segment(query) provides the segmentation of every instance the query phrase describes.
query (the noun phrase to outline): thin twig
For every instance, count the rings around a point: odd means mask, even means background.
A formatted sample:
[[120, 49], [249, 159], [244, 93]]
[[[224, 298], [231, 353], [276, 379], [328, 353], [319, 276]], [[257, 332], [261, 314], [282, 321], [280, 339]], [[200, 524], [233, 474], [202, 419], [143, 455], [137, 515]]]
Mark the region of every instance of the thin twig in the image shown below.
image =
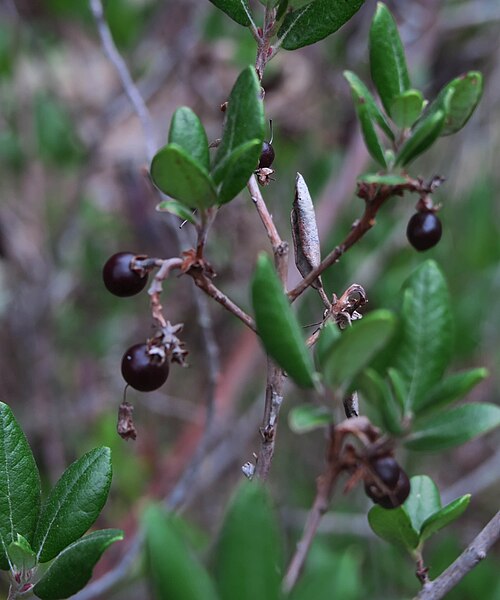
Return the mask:
[[461, 555], [437, 578], [425, 584], [422, 590], [415, 598], [415, 600], [438, 600], [444, 597], [450, 590], [456, 586], [461, 579], [486, 557], [489, 550], [500, 538], [500, 510], [496, 514], [476, 537]]

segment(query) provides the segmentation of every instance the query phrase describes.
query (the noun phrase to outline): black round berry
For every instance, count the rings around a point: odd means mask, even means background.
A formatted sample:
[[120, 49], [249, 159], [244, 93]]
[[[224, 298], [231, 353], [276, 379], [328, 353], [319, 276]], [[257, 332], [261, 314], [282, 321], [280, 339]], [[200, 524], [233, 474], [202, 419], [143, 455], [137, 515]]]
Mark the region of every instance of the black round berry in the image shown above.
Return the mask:
[[126, 297], [136, 295], [146, 286], [148, 279], [147, 274], [141, 276], [130, 268], [131, 262], [136, 255], [129, 252], [121, 252], [115, 254], [108, 259], [103, 268], [102, 276], [106, 288], [113, 294], [120, 297]]
[[264, 141], [260, 158], [258, 168], [270, 168], [275, 158], [275, 152], [273, 147], [270, 142]]
[[416, 212], [410, 219], [407, 228], [407, 237], [412, 246], [419, 251], [424, 251], [431, 248], [437, 244], [441, 238], [442, 232], [442, 225], [440, 220], [435, 213], [427, 212]]
[[121, 366], [122, 376], [129, 385], [138, 391], [147, 392], [155, 390], [162, 386], [168, 378], [169, 370], [169, 365], [168, 360], [160, 361], [160, 357], [154, 357], [149, 354], [147, 344], [141, 343], [131, 347], [124, 353]]
[[397, 485], [401, 470], [399, 465], [393, 457], [389, 456], [383, 456], [372, 460], [370, 463], [375, 473], [388, 488], [392, 490]]
[[408, 477], [404, 470], [400, 468], [399, 473], [398, 481], [394, 489], [388, 494], [383, 491], [373, 482], [367, 483], [365, 481], [365, 493], [371, 498], [374, 503], [378, 504], [384, 508], [389, 509], [396, 508], [405, 502], [410, 492], [410, 482]]

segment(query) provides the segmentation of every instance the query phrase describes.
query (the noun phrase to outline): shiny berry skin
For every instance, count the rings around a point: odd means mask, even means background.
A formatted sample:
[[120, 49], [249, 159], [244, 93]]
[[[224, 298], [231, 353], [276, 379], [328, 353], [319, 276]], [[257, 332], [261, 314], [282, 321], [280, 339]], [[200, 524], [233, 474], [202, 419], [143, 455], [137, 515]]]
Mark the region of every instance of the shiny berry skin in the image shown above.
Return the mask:
[[386, 509], [396, 508], [405, 502], [410, 492], [410, 482], [408, 477], [404, 470], [400, 468], [398, 481], [393, 491], [389, 494], [384, 493], [375, 483], [365, 483], [365, 493], [371, 498], [373, 502], [381, 506]]
[[440, 220], [434, 212], [417, 212], [409, 220], [407, 228], [407, 237], [411, 245], [418, 251], [424, 251], [429, 249], [436, 245], [441, 238], [442, 232], [442, 225]]
[[374, 472], [387, 487], [392, 490], [396, 487], [400, 474], [401, 468], [395, 459], [390, 456], [384, 456], [375, 459], [370, 462]]
[[275, 152], [273, 147], [271, 143], [264, 141], [260, 158], [258, 168], [270, 168], [275, 158]]
[[163, 385], [168, 378], [169, 370], [169, 361], [165, 359], [163, 363], [155, 362], [160, 358], [152, 357], [148, 354], [148, 346], [142, 342], [129, 348], [123, 355], [121, 367], [122, 375], [128, 385], [139, 391], [146, 392], [154, 391]]
[[120, 297], [127, 297], [135, 295], [142, 291], [146, 285], [148, 280], [148, 275], [141, 276], [130, 268], [131, 261], [136, 255], [129, 252], [121, 252], [115, 254], [108, 259], [103, 268], [102, 275], [104, 283], [109, 292]]

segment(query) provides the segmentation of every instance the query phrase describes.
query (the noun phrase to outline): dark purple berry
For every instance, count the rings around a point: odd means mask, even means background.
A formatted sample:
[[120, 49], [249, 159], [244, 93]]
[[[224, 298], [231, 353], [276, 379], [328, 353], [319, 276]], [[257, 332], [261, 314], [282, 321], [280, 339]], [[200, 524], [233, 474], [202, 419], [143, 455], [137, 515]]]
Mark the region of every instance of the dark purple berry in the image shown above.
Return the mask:
[[429, 249], [436, 245], [441, 238], [442, 232], [442, 225], [440, 220], [435, 213], [426, 211], [427, 212], [416, 212], [410, 219], [407, 228], [407, 237], [412, 246], [419, 251], [424, 251]]
[[131, 269], [131, 262], [136, 255], [129, 252], [121, 252], [115, 254], [108, 259], [103, 268], [102, 276], [105, 285], [109, 292], [120, 297], [126, 297], [136, 295], [146, 286], [148, 279], [147, 273], [143, 277]]
[[275, 158], [275, 152], [273, 147], [271, 143], [264, 141], [260, 158], [258, 168], [270, 168]]
[[380, 489], [375, 482], [365, 483], [365, 493], [371, 498], [373, 502], [387, 509], [396, 508], [405, 502], [410, 492], [410, 482], [407, 475], [404, 470], [400, 468], [398, 480], [394, 489], [388, 494]]
[[392, 490], [397, 485], [401, 470], [396, 460], [391, 456], [383, 456], [369, 461], [374, 472], [387, 487]]
[[161, 362], [160, 356], [151, 356], [148, 352], [148, 347], [145, 343], [140, 343], [129, 348], [123, 355], [121, 367], [122, 375], [125, 380], [130, 386], [139, 391], [146, 392], [154, 391], [163, 385], [168, 378], [169, 370], [169, 364], [167, 358]]

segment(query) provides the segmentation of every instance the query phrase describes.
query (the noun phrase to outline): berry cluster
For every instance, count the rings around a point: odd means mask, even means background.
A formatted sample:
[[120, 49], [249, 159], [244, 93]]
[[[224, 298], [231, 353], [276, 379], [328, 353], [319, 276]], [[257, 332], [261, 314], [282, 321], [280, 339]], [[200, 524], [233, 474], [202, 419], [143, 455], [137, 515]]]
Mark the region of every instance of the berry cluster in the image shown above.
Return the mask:
[[373, 502], [387, 509], [395, 508], [404, 503], [410, 492], [410, 482], [408, 476], [393, 457], [389, 455], [383, 456], [371, 459], [368, 464], [368, 473], [365, 478], [365, 492]]

